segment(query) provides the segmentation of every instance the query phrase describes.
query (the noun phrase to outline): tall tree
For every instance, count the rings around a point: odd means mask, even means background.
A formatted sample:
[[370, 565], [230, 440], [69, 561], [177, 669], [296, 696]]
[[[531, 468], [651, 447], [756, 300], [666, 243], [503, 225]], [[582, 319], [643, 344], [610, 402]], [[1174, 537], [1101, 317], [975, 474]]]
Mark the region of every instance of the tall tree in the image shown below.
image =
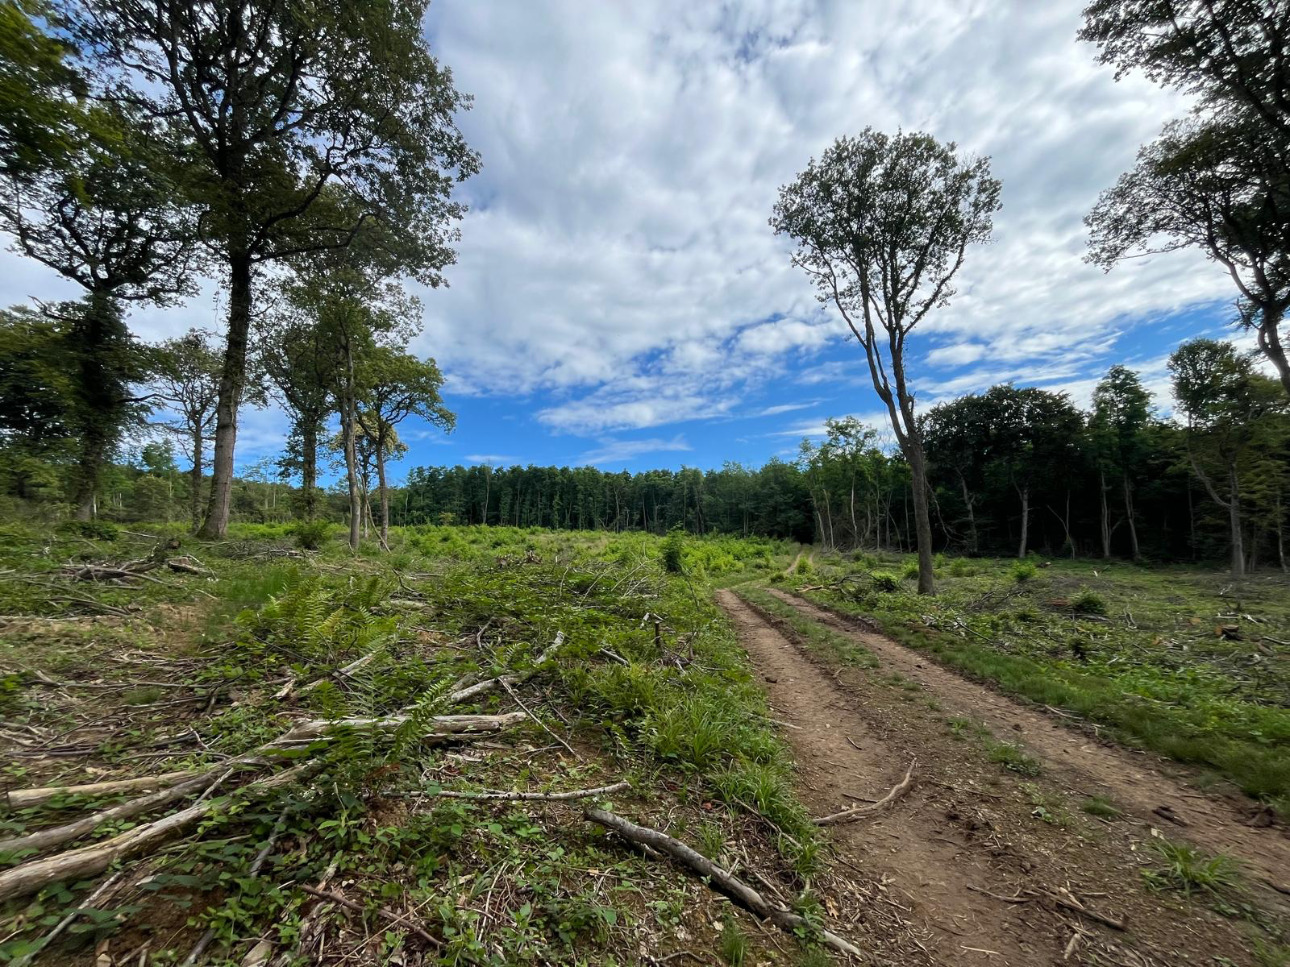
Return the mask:
[[990, 176], [988, 159], [959, 158], [954, 143], [943, 145], [928, 135], [900, 133], [893, 137], [866, 128], [857, 138], [841, 138], [781, 191], [770, 222], [777, 234], [787, 234], [799, 244], [793, 259], [815, 281], [821, 300], [833, 302], [864, 349], [874, 388], [886, 407], [894, 432], [911, 470], [919, 565], [919, 593], [934, 593], [933, 546], [924, 447], [915, 409], [915, 396], [905, 365], [906, 339], [932, 309], [946, 305], [953, 294], [952, 280], [964, 261], [968, 246], [990, 238], [993, 214], [1000, 206], [1000, 183]]
[[188, 445], [190, 460], [190, 516], [194, 530], [201, 526], [201, 499], [205, 446], [213, 427], [222, 360], [210, 334], [194, 329], [181, 337], [163, 342], [154, 353], [154, 393], [177, 417], [166, 425], [171, 431], [184, 438]]
[[[358, 373], [359, 399], [356, 415], [358, 426], [373, 446], [380, 506], [380, 545], [388, 551], [390, 512], [387, 461], [400, 444], [397, 433], [397, 426], [413, 415], [441, 429], [451, 430], [455, 422], [455, 415], [444, 406], [440, 396], [443, 377], [433, 359], [421, 360], [408, 353], [387, 347], [376, 346], [361, 362]], [[483, 522], [487, 524], [487, 500], [486, 496]]]
[[1285, 398], [1273, 388], [1276, 384], [1255, 372], [1249, 358], [1237, 352], [1230, 343], [1199, 338], [1183, 344], [1168, 358], [1176, 400], [1186, 420], [1187, 453], [1192, 471], [1215, 503], [1228, 512], [1231, 575], [1241, 578], [1246, 572], [1243, 507], [1243, 466], [1265, 441], [1270, 422], [1267, 418], [1286, 411]]
[[222, 263], [229, 289], [229, 312], [215, 436], [212, 490], [202, 536], [222, 537], [228, 525], [239, 404], [247, 377], [247, 354], [257, 268], [308, 253], [346, 247], [367, 223], [378, 223], [402, 270], [432, 286], [442, 283], [442, 269], [454, 260], [455, 224], [464, 209], [450, 199], [453, 185], [477, 170], [478, 160], [459, 133], [453, 117], [469, 103], [426, 47], [422, 26], [427, 1], [344, 0], [323, 4], [302, 4], [278, 0], [86, 0], [78, 31], [121, 94], [172, 124], [185, 142], [179, 153], [182, 181], [199, 213], [200, 238]]
[[1094, 390], [1092, 415], [1089, 428], [1098, 465], [1101, 497], [1101, 538], [1104, 558], [1111, 554], [1111, 529], [1107, 499], [1107, 475], [1118, 476], [1133, 559], [1141, 557], [1133, 499], [1138, 473], [1148, 450], [1147, 428], [1150, 421], [1150, 396], [1135, 373], [1123, 366], [1117, 365], [1111, 368]]
[[130, 387], [146, 375], [145, 352], [132, 338], [125, 323], [125, 302], [172, 303], [190, 287], [188, 272], [193, 252], [188, 225], [171, 184], [160, 170], [162, 145], [152, 127], [128, 111], [101, 113], [95, 134], [84, 133], [68, 150], [67, 162], [8, 174], [0, 191], [0, 228], [15, 237], [15, 249], [78, 285], [86, 294], [80, 303], [45, 309], [59, 317], [64, 333], [67, 365], [75, 374], [69, 412], [79, 450], [77, 475], [71, 495], [79, 519], [92, 516], [99, 474], [129, 425], [142, 419], [141, 401]]
[[90, 118], [79, 99], [86, 85], [70, 60], [68, 46], [49, 31], [54, 14], [43, 0], [0, 0], [0, 174], [7, 178], [65, 164], [76, 143], [82, 138]]
[[276, 395], [290, 413], [293, 438], [297, 445], [301, 484], [300, 509], [306, 521], [316, 516], [318, 505], [317, 478], [318, 450], [327, 419], [334, 410], [333, 403], [342, 359], [333, 330], [294, 304], [288, 291], [284, 306], [271, 318], [260, 334], [257, 363], [268, 378]]

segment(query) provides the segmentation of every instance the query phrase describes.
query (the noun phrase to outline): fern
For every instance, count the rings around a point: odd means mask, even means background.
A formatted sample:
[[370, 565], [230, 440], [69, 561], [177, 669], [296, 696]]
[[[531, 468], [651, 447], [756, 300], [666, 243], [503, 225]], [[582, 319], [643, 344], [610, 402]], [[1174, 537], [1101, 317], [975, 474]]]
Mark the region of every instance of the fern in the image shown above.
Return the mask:
[[453, 684], [452, 678], [442, 678], [426, 688], [408, 713], [407, 718], [396, 730], [388, 759], [402, 759], [406, 752], [427, 733], [434, 717], [446, 707]]

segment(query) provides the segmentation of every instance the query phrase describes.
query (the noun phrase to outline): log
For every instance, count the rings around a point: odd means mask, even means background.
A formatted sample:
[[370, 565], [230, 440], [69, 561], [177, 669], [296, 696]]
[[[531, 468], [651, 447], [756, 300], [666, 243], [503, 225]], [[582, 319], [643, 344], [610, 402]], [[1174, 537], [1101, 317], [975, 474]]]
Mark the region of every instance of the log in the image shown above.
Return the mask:
[[432, 793], [427, 791], [405, 794], [409, 797], [448, 798], [479, 800], [528, 801], [556, 802], [575, 800], [622, 791], [630, 788], [630, 783], [624, 780], [610, 785], [555, 793], [492, 790], [474, 791], [441, 790]]
[[198, 770], [184, 770], [157, 775], [68, 786], [42, 787], [10, 791], [4, 794], [5, 803], [12, 808], [21, 808], [40, 804], [61, 795], [97, 796], [160, 789], [183, 781], [200, 774]]
[[862, 958], [861, 951], [847, 940], [779, 906], [773, 905], [749, 885], [678, 840], [662, 832], [637, 825], [611, 812], [595, 807], [584, 811], [586, 818], [613, 831], [633, 843], [668, 855], [695, 874], [706, 879], [711, 886], [758, 917], [768, 921], [788, 932], [804, 931], [808, 934], [818, 933], [823, 943], [836, 951], [857, 958]]
[[916, 763], [916, 759], [911, 762], [903, 779], [878, 801], [864, 806], [854, 807], [813, 820], [817, 826], [833, 825], [850, 822], [863, 817], [875, 814], [905, 795], [913, 787], [913, 775]]
[[31, 894], [55, 882], [95, 877], [114, 863], [139, 855], [179, 835], [209, 813], [227, 806], [237, 797], [258, 796], [291, 783], [320, 768], [318, 764], [304, 763], [274, 776], [251, 783], [228, 795], [201, 801], [185, 809], [103, 841], [51, 856], [30, 861], [0, 873], [0, 902]]
[[145, 813], [175, 800], [203, 790], [215, 783], [221, 774], [219, 769], [213, 769], [178, 784], [93, 813], [71, 823], [0, 841], [0, 853], [14, 853], [30, 850], [40, 851], [74, 840], [91, 833], [104, 822], [129, 818]]
[[[410, 719], [406, 714], [386, 717], [306, 720], [299, 721], [287, 732], [267, 745], [264, 749], [283, 748], [326, 739], [333, 730], [384, 731], [395, 730]], [[436, 739], [445, 740], [455, 736], [494, 733], [518, 724], [527, 717], [521, 711], [494, 715], [447, 715], [434, 717], [431, 721], [431, 729], [424, 738], [432, 741]]]

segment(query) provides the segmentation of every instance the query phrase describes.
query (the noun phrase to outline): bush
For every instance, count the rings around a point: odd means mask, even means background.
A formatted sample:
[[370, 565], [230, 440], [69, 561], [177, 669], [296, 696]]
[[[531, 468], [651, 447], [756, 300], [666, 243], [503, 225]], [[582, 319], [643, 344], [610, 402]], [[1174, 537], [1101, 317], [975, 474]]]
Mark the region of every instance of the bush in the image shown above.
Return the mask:
[[906, 563], [903, 568], [902, 575], [904, 579], [917, 579], [919, 576], [919, 566], [918, 561], [914, 560]]
[[111, 542], [117, 540], [119, 536], [119, 529], [113, 524], [107, 521], [99, 520], [90, 520], [86, 521], [72, 520], [63, 522], [57, 529], [59, 533], [94, 540]]
[[1010, 570], [1011, 575], [1016, 582], [1020, 583], [1024, 583], [1034, 578], [1037, 573], [1037, 566], [1030, 560], [1018, 560], [1012, 566]]
[[663, 541], [661, 555], [663, 567], [667, 573], [679, 574], [684, 572], [683, 556], [685, 548], [685, 535], [680, 529], [673, 529]]
[[296, 544], [301, 548], [307, 550], [317, 550], [322, 546], [330, 530], [330, 526], [327, 522], [318, 520], [302, 521], [294, 525], [292, 531]]
[[881, 571], [876, 571], [871, 573], [870, 577], [874, 590], [885, 593], [893, 593], [899, 590], [899, 578], [895, 575], [889, 572]]
[[1077, 614], [1103, 616], [1107, 614], [1108, 610], [1105, 600], [1098, 594], [1090, 590], [1084, 590], [1071, 600], [1071, 610]]
[[813, 566], [811, 560], [807, 557], [802, 557], [798, 559], [794, 570], [797, 575], [809, 575], [813, 570]]

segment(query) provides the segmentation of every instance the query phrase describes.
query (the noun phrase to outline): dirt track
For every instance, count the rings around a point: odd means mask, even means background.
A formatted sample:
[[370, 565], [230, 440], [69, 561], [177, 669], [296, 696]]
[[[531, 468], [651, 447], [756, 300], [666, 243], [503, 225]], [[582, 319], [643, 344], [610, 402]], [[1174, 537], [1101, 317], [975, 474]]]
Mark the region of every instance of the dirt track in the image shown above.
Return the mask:
[[[785, 735], [796, 755], [802, 797], [817, 816], [880, 797], [901, 779], [912, 757], [919, 759], [915, 792], [878, 816], [834, 828], [841, 861], [888, 888], [891, 900], [906, 911], [910, 945], [901, 944], [900, 963], [1019, 965], [1089, 963], [1140, 965], [1205, 962], [1216, 955], [1251, 964], [1251, 942], [1238, 926], [1193, 902], [1144, 889], [1140, 869], [1146, 864], [1148, 828], [1133, 819], [1105, 824], [1078, 813], [1079, 800], [1102, 794], [1178, 840], [1197, 830], [1196, 843], [1246, 859], [1250, 873], [1284, 877], [1289, 843], [1278, 830], [1249, 829], [1229, 805], [1204, 798], [1153, 769], [1147, 757], [1104, 747], [978, 685], [964, 680], [889, 640], [857, 630], [841, 619], [789, 595], [778, 595], [811, 618], [858, 639], [880, 659], [878, 671], [822, 668], [804, 655], [781, 629], [731, 591], [717, 594], [763, 678], [776, 716], [790, 725]], [[1033, 782], [1018, 782], [946, 729], [946, 715], [982, 720], [997, 736], [1021, 742], [1045, 764], [1045, 777]], [[1127, 923], [1128, 931], [1111, 930], [1058, 904], [1072, 894], [1094, 910]], [[1188, 826], [1172, 826], [1150, 811], [1167, 804]], [[890, 937], [873, 937], [884, 958], [893, 955]], [[1074, 804], [1067, 813], [1056, 803], [1063, 798]]]

